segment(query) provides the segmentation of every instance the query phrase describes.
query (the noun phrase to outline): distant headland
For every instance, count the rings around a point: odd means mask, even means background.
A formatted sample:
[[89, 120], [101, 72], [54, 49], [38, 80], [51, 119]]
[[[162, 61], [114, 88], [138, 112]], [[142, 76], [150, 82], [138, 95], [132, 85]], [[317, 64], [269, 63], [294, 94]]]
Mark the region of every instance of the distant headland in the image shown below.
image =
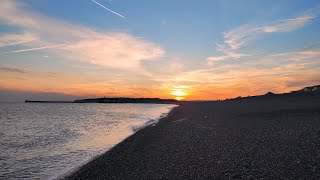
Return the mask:
[[102, 98], [86, 99], [75, 100], [74, 103], [150, 103], [167, 104], [176, 103], [177, 101], [178, 100], [170, 99], [150, 98], [107, 98], [106, 97]]
[[104, 97], [102, 98], [98, 98], [84, 99], [80, 99], [72, 101], [41, 101], [25, 100], [25, 103], [143, 103], [162, 104], [173, 104], [177, 103], [177, 100], [171, 99], [150, 98], [108, 98]]

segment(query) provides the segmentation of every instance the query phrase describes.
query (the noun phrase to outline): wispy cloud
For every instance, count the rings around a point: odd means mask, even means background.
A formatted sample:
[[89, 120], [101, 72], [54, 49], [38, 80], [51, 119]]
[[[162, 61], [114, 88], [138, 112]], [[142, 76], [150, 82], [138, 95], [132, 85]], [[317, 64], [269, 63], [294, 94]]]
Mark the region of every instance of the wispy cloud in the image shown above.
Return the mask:
[[316, 18], [316, 16], [304, 16], [306, 17], [301, 17], [289, 19], [277, 20], [280, 22], [297, 21], [298, 20], [308, 20], [314, 18]]
[[218, 62], [223, 61], [230, 58], [231, 57], [227, 55], [223, 55], [221, 56], [214, 56], [206, 58], [208, 64], [211, 65], [212, 65]]
[[26, 73], [28, 72], [22, 69], [16, 68], [4, 67], [0, 67], [0, 72], [3, 71], [17, 73]]
[[267, 34], [271, 33], [282, 32], [287, 32], [292, 31], [304, 26], [308, 23], [313, 19], [317, 17], [315, 16], [306, 15], [295, 18], [278, 20], [273, 22], [266, 25], [260, 26], [244, 25], [224, 33], [224, 39], [223, 43], [217, 43], [216, 47], [216, 51], [222, 53], [222, 55], [209, 57], [207, 59], [208, 64], [212, 65], [216, 62], [228, 59], [238, 59], [242, 57], [249, 56], [249, 54], [245, 53], [238, 53], [242, 48], [248, 45], [248, 43], [258, 36]]
[[63, 49], [69, 52], [76, 52], [78, 55], [70, 54], [69, 59], [78, 58], [78, 56], [87, 57], [87, 61], [89, 61], [94, 64], [112, 67], [119, 67], [127, 69], [131, 68], [135, 70], [139, 69], [140, 61], [145, 60], [155, 59], [164, 55], [164, 51], [160, 48], [149, 42], [142, 39], [138, 39], [127, 34], [117, 33], [113, 33], [109, 35], [107, 34], [102, 38], [95, 38], [85, 39], [71, 44], [64, 47]]
[[274, 23], [270, 24], [272, 25], [267, 25], [256, 29], [258, 32], [256, 33], [259, 33], [260, 30], [265, 33], [281, 32], [285, 32], [292, 31], [299, 28], [304, 26], [313, 19], [317, 17], [313, 16], [301, 16], [303, 17], [299, 17], [291, 19], [287, 19], [279, 20]]
[[283, 53], [272, 54], [271, 57], [282, 58], [287, 60], [298, 61], [306, 60], [311, 59], [319, 59], [320, 57], [320, 49], [316, 49], [312, 48], [311, 49], [307, 49], [296, 51], [289, 52]]
[[244, 25], [237, 28], [224, 33], [224, 43], [230, 51], [231, 50], [236, 50], [241, 48], [246, 45], [251, 38], [258, 35], [277, 32], [283, 32], [292, 31], [301, 27], [305, 25], [309, 22], [312, 21], [310, 20], [316, 17], [312, 16], [302, 16], [292, 19], [286, 19], [275, 21], [266, 25], [260, 26], [256, 26]]
[[[144, 73], [139, 63], [142, 61], [154, 60], [165, 55], [165, 51], [156, 44], [140, 37], [136, 37], [128, 33], [106, 32], [102, 32], [91, 29], [92, 28], [72, 24], [28, 11], [24, 9], [24, 4], [14, 0], [3, 0], [0, 9], [0, 22], [24, 31], [26, 33], [21, 35], [17, 34], [5, 35], [3, 36], [10, 36], [10, 41], [3, 42], [3, 45], [7, 45], [11, 43], [16, 43], [24, 41], [24, 37], [26, 40], [34, 40], [30, 43], [26, 44], [20, 44], [25, 46], [25, 49], [19, 49], [8, 52], [0, 52], [2, 54], [42, 50], [46, 49], [49, 56], [51, 52], [67, 60], [81, 61], [103, 66], [128, 70]], [[26, 38], [28, 34], [30, 37]], [[63, 46], [60, 44], [66, 44]]]
[[93, 2], [104, 9], [114, 14], [115, 14], [120, 17], [126, 19], [126, 17], [122, 15], [121, 14], [114, 11], [108, 8], [94, 0], [90, 0]]

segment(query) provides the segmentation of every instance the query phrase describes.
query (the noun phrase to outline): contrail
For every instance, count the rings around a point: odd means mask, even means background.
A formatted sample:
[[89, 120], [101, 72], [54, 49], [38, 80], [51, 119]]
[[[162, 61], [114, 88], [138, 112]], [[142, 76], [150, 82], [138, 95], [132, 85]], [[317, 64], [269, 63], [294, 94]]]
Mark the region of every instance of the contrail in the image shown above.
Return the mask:
[[118, 16], [123, 18], [126, 19], [126, 17], [110, 9], [106, 7], [94, 0], [90, 0], [93, 2], [106, 10], [115, 14], [118, 15]]
[[1, 45], [0, 44], [0, 48], [4, 47], [9, 46], [17, 45], [27, 43], [34, 41], [35, 40], [30, 40], [26, 41], [23, 41], [12, 43]]
[[64, 44], [59, 44], [57, 45], [46, 46], [35, 48], [24, 49], [20, 50], [10, 51], [0, 53], [0, 55], [5, 54], [16, 53], [23, 52], [34, 51], [46, 49], [54, 48], [56, 47], [66, 45]]

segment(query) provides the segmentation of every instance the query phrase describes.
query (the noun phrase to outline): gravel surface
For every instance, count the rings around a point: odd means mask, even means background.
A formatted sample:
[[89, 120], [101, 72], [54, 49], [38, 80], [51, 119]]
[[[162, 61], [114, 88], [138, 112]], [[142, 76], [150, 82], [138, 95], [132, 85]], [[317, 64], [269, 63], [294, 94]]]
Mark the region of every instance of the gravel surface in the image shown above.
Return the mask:
[[138, 132], [101, 156], [85, 165], [65, 179], [242, 179], [320, 179], [320, 96], [305, 97], [288, 98], [239, 100], [219, 102], [208, 102], [186, 103], [174, 109], [167, 118], [162, 119], [156, 126], [146, 128]]

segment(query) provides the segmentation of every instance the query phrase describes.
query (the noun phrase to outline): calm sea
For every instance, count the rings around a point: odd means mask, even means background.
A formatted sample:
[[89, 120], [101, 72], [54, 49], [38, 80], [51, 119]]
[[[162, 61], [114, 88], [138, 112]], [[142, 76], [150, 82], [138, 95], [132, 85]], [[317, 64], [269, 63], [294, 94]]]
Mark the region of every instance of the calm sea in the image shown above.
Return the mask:
[[156, 121], [161, 116], [163, 116], [171, 110], [176, 105], [150, 104], [69, 104], [5, 103], [0, 103], [0, 164], [1, 168], [0, 173], [0, 179], [53, 179], [64, 174], [81, 165], [87, 162], [94, 157], [106, 151], [132, 134], [139, 128]]

